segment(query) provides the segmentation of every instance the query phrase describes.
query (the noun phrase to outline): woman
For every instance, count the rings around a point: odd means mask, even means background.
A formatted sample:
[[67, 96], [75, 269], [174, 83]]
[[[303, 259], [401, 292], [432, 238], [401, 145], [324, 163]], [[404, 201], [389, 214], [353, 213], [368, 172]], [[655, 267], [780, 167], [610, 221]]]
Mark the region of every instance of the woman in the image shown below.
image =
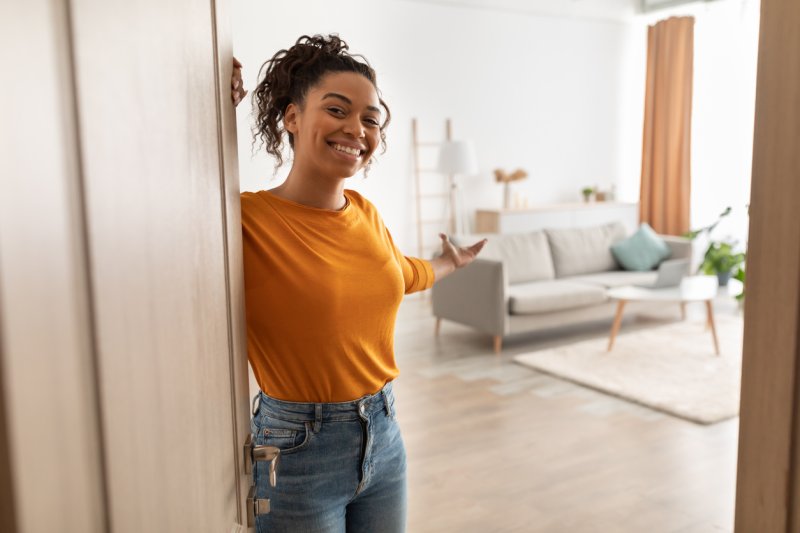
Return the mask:
[[[379, 145], [385, 145], [385, 129], [391, 115], [377, 88], [374, 70], [359, 56], [349, 55], [347, 44], [336, 36], [303, 36], [289, 49], [280, 51], [264, 64], [265, 72], [253, 94], [257, 115], [255, 133], [280, 166], [284, 134], [293, 152], [292, 167], [284, 183], [273, 189], [241, 194], [248, 349], [249, 360], [261, 390], [251, 425], [255, 444], [281, 448], [276, 487], [271, 487], [267, 463], [258, 463], [254, 473], [257, 498], [270, 498], [271, 512], [256, 517], [259, 532], [346, 532], [384, 533], [404, 531], [406, 510], [406, 454], [395, 416], [392, 381], [398, 374], [393, 351], [394, 322], [403, 294], [422, 290], [473, 260], [485, 243], [485, 239], [467, 248], [454, 247], [442, 233], [442, 255], [430, 261], [401, 255], [375, 207], [356, 191], [344, 188], [346, 179], [367, 168]], [[241, 83], [241, 65], [234, 59], [233, 100], [236, 105], [246, 94]]]

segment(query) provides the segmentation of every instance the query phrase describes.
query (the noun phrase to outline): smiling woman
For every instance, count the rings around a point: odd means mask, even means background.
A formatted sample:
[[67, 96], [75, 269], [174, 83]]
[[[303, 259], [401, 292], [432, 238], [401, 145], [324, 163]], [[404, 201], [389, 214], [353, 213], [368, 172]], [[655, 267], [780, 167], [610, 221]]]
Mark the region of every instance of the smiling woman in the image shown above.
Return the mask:
[[[283, 163], [281, 150], [283, 142], [281, 122], [286, 126], [286, 118], [290, 111], [297, 113], [297, 105], [303, 111], [311, 89], [316, 89], [314, 109], [324, 108], [320, 101], [330, 98], [339, 99], [338, 104], [329, 102], [331, 108], [327, 111], [338, 118], [344, 118], [356, 111], [355, 117], [370, 121], [370, 125], [378, 131], [383, 150], [385, 150], [385, 130], [390, 120], [389, 108], [379, 96], [375, 72], [361, 55], [349, 55], [347, 44], [336, 35], [327, 37], [317, 36], [312, 37], [302, 36], [290, 50], [281, 50], [261, 67], [267, 71], [253, 94], [257, 110], [255, 132], [265, 145], [267, 152], [276, 159], [276, 167]], [[352, 100], [345, 95], [324, 90], [319, 87], [320, 81], [332, 74], [344, 74], [340, 79], [349, 80], [358, 86], [351, 87], [361, 99], [358, 103], [366, 106], [370, 116], [360, 117], [362, 109], [354, 110]], [[295, 133], [290, 127], [285, 127], [290, 146], [294, 149]], [[381, 111], [379, 105], [385, 110], [384, 122], [379, 122]], [[327, 85], [337, 86], [336, 81]]]
[[[290, 49], [280, 51], [264, 64], [253, 98], [257, 112], [253, 142], [259, 139], [280, 167], [285, 135], [293, 152], [292, 165], [285, 182], [273, 189], [241, 194], [248, 357], [260, 389], [251, 426], [254, 444], [280, 449], [277, 479], [272, 476], [268, 464], [259, 462], [254, 470], [255, 498], [270, 500], [270, 511], [255, 518], [258, 532], [402, 532], [406, 526], [406, 454], [394, 410], [393, 381], [399, 374], [394, 355], [394, 326], [402, 295], [430, 288], [435, 281], [472, 262], [486, 241], [462, 248], [456, 247], [442, 234], [442, 254], [433, 261], [402, 255], [374, 205], [357, 192], [343, 187], [346, 179], [368, 168], [377, 149], [385, 147], [390, 111], [378, 92], [375, 72], [363, 58], [349, 54], [346, 42], [335, 36], [302, 36]], [[247, 92], [241, 86], [241, 67], [234, 59], [233, 100], [236, 105]]]

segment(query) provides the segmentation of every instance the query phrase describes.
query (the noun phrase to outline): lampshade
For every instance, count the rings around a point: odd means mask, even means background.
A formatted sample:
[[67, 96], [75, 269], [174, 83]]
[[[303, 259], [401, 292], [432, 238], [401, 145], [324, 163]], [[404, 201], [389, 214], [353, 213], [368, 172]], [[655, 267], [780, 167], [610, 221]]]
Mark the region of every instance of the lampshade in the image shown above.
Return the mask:
[[446, 141], [441, 148], [437, 168], [441, 172], [447, 174], [459, 174], [466, 175], [478, 173], [478, 170], [474, 147], [471, 141]]

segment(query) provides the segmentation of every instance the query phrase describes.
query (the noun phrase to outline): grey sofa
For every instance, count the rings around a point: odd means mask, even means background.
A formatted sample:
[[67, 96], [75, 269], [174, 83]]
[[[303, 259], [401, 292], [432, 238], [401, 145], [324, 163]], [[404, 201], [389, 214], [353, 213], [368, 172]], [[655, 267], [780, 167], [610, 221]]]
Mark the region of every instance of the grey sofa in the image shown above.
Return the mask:
[[[433, 314], [437, 319], [436, 330], [438, 335], [442, 319], [461, 323], [493, 336], [495, 353], [502, 351], [502, 337], [516, 333], [549, 329], [573, 323], [613, 318], [616, 306], [606, 295], [607, 288], [656, 281], [657, 271], [637, 272], [621, 270], [610, 250], [611, 244], [626, 237], [624, 226], [616, 222], [599, 226], [564, 229], [548, 229], [520, 234], [491, 234], [457, 235], [450, 238], [458, 245], [470, 244], [484, 237], [489, 239], [479, 257], [472, 263], [436, 283], [432, 290]], [[691, 241], [682, 237], [662, 236], [670, 247], [671, 259], [691, 257]]]

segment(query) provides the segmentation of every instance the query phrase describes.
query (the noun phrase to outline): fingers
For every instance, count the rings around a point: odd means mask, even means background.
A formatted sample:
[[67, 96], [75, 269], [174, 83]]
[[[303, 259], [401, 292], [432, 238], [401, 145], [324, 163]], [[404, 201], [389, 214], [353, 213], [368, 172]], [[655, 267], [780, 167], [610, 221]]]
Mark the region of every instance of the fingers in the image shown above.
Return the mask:
[[457, 247], [451, 242], [448, 235], [444, 233], [439, 233], [442, 243], [442, 249], [445, 250], [451, 250], [455, 252]]
[[489, 240], [485, 238], [472, 245], [468, 248], [469, 252], [475, 255], [477, 255], [483, 248], [488, 241]]
[[233, 61], [233, 69], [231, 83], [232, 92], [231, 93], [231, 97], [235, 107], [244, 99], [244, 97], [249, 93], [243, 88], [242, 71], [242, 65], [234, 56]]
[[248, 93], [248, 91], [244, 90], [239, 91], [237, 90], [231, 93], [233, 103], [236, 106], [241, 102]]

